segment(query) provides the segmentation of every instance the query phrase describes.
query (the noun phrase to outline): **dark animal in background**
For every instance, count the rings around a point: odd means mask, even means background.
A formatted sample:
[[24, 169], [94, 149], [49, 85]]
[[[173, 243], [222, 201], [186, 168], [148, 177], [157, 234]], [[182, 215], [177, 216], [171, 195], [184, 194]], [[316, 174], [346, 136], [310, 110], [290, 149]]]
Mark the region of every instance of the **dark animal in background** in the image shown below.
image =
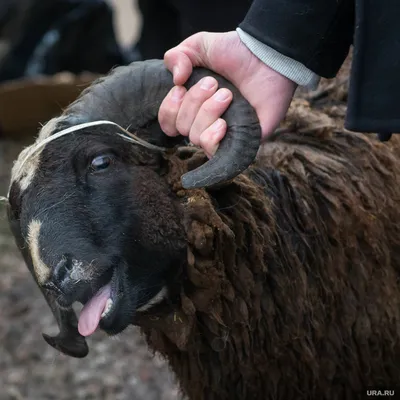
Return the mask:
[[[193, 400], [263, 399], [350, 399], [369, 386], [388, 386], [400, 382], [400, 224], [400, 143], [396, 136], [386, 145], [360, 134], [336, 131], [334, 127], [315, 129], [320, 121], [305, 101], [298, 100], [289, 112], [287, 132], [271, 137], [255, 157], [260, 138], [257, 117], [249, 105], [231, 85], [218, 77], [220, 84], [234, 90], [234, 101], [225, 115], [230, 129], [215, 158], [208, 162], [202, 151], [163, 134], [156, 121], [157, 111], [164, 94], [172, 87], [172, 79], [159, 60], [119, 68], [87, 90], [58, 118], [44, 126], [36, 143], [22, 153], [14, 167], [9, 196], [9, 218], [14, 235], [28, 265], [60, 325], [59, 337], [44, 336], [48, 343], [70, 356], [83, 357], [89, 352], [84, 338], [98, 326], [113, 335], [133, 324], [140, 326], [151, 349], [166, 356], [184, 393]], [[76, 131], [52, 141], [51, 136], [72, 126], [98, 120], [113, 121], [149, 143], [170, 149], [164, 153], [130, 143], [115, 134], [119, 128], [106, 123]], [[85, 304], [78, 324], [70, 305], [76, 301]], [[195, 69], [189, 86], [209, 72]], [[21, 168], [22, 159], [47, 139], [40, 151], [34, 151]]]
[[[8, 49], [4, 55], [0, 53], [0, 82], [28, 77], [47, 76], [66, 71], [76, 74], [88, 72], [104, 74], [117, 65], [125, 65], [140, 58], [136, 50], [123, 49], [118, 42], [114, 27], [113, 10], [106, 0], [22, 0], [14, 1], [7, 7], [8, 0], [2, 0], [0, 7], [0, 36], [8, 45]], [[3, 8], [4, 18], [1, 18]]]
[[213, 32], [222, 32], [233, 31], [242, 22], [252, 3], [253, 0], [138, 0], [137, 4], [141, 14], [142, 22], [137, 48], [141, 55], [143, 60], [158, 58], [163, 58], [165, 52], [177, 45], [190, 36], [198, 32], [204, 31]]
[[[3, 55], [0, 47], [0, 82], [25, 77], [35, 77], [39, 75], [52, 75], [59, 72], [68, 71], [75, 74], [90, 72], [104, 74], [114, 67], [128, 64], [133, 61], [157, 58], [162, 58], [165, 52], [198, 31], [222, 32], [234, 30], [243, 19], [251, 4], [251, 0], [193, 0], [189, 2], [185, 0], [145, 0], [133, 1], [141, 17], [141, 21], [138, 39], [132, 45], [122, 46], [117, 39], [118, 28], [114, 3], [104, 0], [1, 0], [0, 5], [0, 39], [7, 43], [8, 51]], [[229, 6], [229, 13], [225, 12]]]

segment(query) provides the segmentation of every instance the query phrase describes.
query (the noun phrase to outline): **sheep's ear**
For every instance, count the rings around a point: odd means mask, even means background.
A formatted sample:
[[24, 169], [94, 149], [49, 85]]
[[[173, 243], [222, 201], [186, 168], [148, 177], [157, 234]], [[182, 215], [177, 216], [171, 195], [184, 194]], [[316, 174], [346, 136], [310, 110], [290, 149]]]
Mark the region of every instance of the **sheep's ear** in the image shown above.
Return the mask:
[[[60, 330], [59, 334], [53, 337], [46, 334], [42, 334], [47, 343], [59, 351], [71, 357], [82, 358], [86, 356], [89, 351], [85, 338], [79, 334], [77, 326], [77, 318], [74, 311], [72, 309], [66, 310], [59, 308], [55, 300], [54, 294], [53, 294], [42, 287], [38, 284], [39, 287], [55, 318]], [[10, 228], [27, 266], [35, 280], [37, 283], [37, 279], [33, 271], [33, 265], [28, 251], [27, 251], [22, 237], [20, 223], [15, 217], [9, 208], [8, 216]]]

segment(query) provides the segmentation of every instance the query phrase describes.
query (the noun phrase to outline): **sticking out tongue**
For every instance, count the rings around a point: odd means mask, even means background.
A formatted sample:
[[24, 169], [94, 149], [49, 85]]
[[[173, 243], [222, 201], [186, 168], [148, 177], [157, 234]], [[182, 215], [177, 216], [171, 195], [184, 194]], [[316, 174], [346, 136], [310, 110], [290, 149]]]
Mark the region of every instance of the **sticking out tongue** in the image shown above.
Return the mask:
[[78, 325], [78, 329], [79, 333], [83, 336], [88, 336], [92, 334], [97, 328], [99, 323], [107, 301], [111, 294], [111, 285], [110, 283], [100, 289], [88, 302], [83, 308], [80, 314]]

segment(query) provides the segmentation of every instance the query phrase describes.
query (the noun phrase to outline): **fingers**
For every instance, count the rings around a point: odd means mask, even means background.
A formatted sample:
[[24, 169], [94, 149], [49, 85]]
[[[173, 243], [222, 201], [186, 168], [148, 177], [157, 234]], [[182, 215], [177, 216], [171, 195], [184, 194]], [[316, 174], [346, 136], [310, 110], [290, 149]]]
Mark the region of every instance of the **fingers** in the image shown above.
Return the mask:
[[225, 120], [220, 118], [212, 124], [209, 128], [202, 132], [199, 139], [200, 145], [203, 149], [208, 157], [211, 158], [216, 152], [218, 148], [220, 142], [225, 135], [227, 127]]
[[194, 66], [198, 66], [204, 64], [201, 56], [205, 51], [205, 44], [207, 33], [200, 32], [193, 35], [185, 40], [177, 46], [171, 49], [164, 54], [164, 62], [166, 66], [173, 74], [174, 84], [179, 86], [184, 84], [187, 81], [191, 74]]
[[[185, 93], [183, 86], [191, 75], [194, 67], [198, 66], [209, 67], [208, 58], [213, 41], [209, 37], [213, 35], [204, 31], [191, 36], [174, 48], [166, 52], [164, 56], [164, 62], [166, 66], [173, 74], [173, 81], [175, 86], [166, 97], [161, 105], [158, 117], [161, 128], [167, 135], [172, 136], [180, 135], [188, 136], [191, 142], [196, 145], [201, 145], [208, 157], [212, 157], [215, 153], [221, 140], [225, 135], [227, 127], [225, 121], [220, 118], [229, 106], [232, 100], [232, 93], [227, 89], [218, 89], [218, 82], [212, 77], [204, 78]], [[178, 86], [184, 90], [178, 91]]]
[[211, 77], [206, 77], [201, 80], [188, 91], [183, 86], [177, 86], [173, 88], [165, 98], [162, 103], [159, 110], [158, 117], [161, 129], [169, 136], [175, 136], [179, 134], [190, 137], [191, 142], [198, 146], [201, 133], [220, 117], [226, 110], [232, 100], [232, 93], [227, 89], [221, 89], [217, 91], [218, 85], [217, 81]]
[[178, 134], [188, 136], [190, 132], [191, 126], [198, 112], [204, 101], [211, 97], [217, 91], [217, 81], [213, 78], [209, 77], [205, 77], [195, 85], [187, 92], [185, 88], [181, 86], [175, 86], [164, 99], [159, 109], [158, 118], [161, 129], [169, 136], [175, 136]]
[[186, 82], [190, 76], [193, 70], [192, 63], [189, 57], [178, 49], [174, 48], [165, 53], [164, 58], [164, 62], [166, 66], [173, 74], [173, 81], [175, 85], [180, 86]]
[[174, 86], [170, 91], [161, 104], [158, 114], [158, 118], [160, 126], [164, 133], [169, 136], [175, 136], [180, 135], [176, 127], [176, 121], [186, 90], [183, 86]]
[[187, 92], [184, 98], [176, 120], [176, 128], [183, 136], [188, 136], [191, 130], [192, 125], [196, 118], [198, 113], [204, 102], [210, 98], [217, 90], [218, 86], [218, 82], [213, 77], [206, 77], [202, 79]]
[[[231, 102], [233, 97], [231, 92], [227, 89], [219, 89], [215, 94], [203, 103], [198, 111], [194, 120], [191, 125], [189, 134], [190, 140], [193, 144], [197, 145], [201, 145], [200, 141], [200, 137], [204, 131], [206, 131], [212, 124], [218, 120], [227, 109]], [[187, 100], [185, 98], [184, 102]]]

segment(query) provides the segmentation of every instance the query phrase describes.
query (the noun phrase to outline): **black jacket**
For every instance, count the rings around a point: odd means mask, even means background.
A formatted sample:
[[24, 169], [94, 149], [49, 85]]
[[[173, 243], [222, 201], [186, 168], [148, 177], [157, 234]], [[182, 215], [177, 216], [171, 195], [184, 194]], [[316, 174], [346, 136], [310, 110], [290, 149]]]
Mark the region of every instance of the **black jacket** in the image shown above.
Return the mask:
[[346, 128], [356, 131], [367, 132], [400, 133], [400, 15], [400, 0], [255, 0], [240, 27], [252, 36], [283, 54], [300, 62], [322, 77], [331, 78], [338, 72], [349, 51], [350, 45], [354, 45], [346, 124]]

